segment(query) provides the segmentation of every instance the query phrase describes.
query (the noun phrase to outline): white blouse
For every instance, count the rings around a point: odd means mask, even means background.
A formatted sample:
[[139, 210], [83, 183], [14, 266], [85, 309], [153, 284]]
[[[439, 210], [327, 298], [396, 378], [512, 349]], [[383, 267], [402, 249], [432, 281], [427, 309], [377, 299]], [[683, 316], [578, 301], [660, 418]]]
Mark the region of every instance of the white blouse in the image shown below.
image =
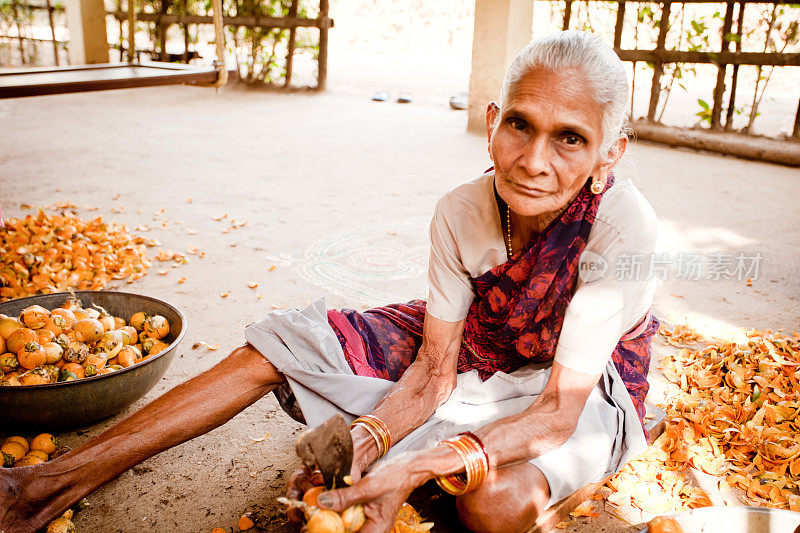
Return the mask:
[[[642, 319], [651, 307], [657, 282], [650, 269], [657, 233], [657, 220], [651, 205], [630, 181], [618, 180], [603, 196], [580, 263], [581, 270], [574, 295], [567, 308], [554, 359], [572, 370], [601, 375], [619, 339]], [[437, 204], [430, 226], [431, 249], [428, 274], [429, 292], [427, 312], [444, 321], [457, 322], [466, 317], [475, 293], [470, 280], [507, 261], [504, 237], [494, 191], [494, 173], [491, 172], [455, 188], [442, 197]]]

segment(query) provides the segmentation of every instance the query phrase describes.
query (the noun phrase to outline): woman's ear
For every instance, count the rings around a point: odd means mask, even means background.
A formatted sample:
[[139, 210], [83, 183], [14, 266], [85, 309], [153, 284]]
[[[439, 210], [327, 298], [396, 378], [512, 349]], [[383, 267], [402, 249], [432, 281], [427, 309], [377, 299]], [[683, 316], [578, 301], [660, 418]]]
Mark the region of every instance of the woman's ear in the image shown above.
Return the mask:
[[495, 101], [491, 101], [487, 107], [486, 116], [487, 139], [488, 145], [488, 149], [490, 158], [493, 158], [491, 150], [491, 142], [493, 134], [495, 128], [495, 124], [500, 112], [499, 106]]
[[496, 102], [492, 101], [488, 104], [486, 115], [486, 120], [487, 136], [490, 140], [494, 130], [495, 122], [500, 112], [499, 106]]
[[599, 174], [603, 176], [604, 179], [618, 162], [626, 150], [628, 138], [625, 136], [615, 142], [610, 149], [606, 160], [602, 162], [599, 168]]

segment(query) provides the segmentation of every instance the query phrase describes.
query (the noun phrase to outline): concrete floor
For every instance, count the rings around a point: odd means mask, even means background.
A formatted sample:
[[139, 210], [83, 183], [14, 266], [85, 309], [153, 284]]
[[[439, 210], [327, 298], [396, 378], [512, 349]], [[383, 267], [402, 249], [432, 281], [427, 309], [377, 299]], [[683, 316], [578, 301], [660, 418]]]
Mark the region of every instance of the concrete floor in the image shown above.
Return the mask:
[[[281, 94], [227, 87], [218, 97], [211, 88], [167, 87], [0, 101], [0, 202], [5, 217], [23, 215], [22, 203], [38, 206], [67, 201], [101, 210], [81, 213], [127, 224], [130, 229], [143, 223], [155, 229], [144, 235], [158, 238], [165, 247], [185, 252], [188, 245], [200, 246], [207, 254], [162, 276], [158, 262], [147, 277], [122, 289], [161, 297], [185, 310], [189, 331], [164, 379], [140, 402], [109, 420], [62, 436], [67, 445], [77, 445], [186, 379], [212, 366], [243, 341], [243, 327], [276, 307], [301, 306], [323, 295], [331, 306], [359, 307], [425, 296], [426, 227], [436, 199], [454, 185], [478, 175], [489, 165], [484, 140], [464, 133], [465, 114], [448, 110], [446, 100], [422, 99], [408, 106], [372, 103], [361, 93], [334, 90], [326, 94]], [[798, 329], [800, 286], [800, 241], [796, 230], [799, 170], [643, 144], [632, 146], [618, 173], [635, 179], [660, 218], [660, 249], [667, 253], [689, 252], [762, 254], [761, 271], [748, 288], [742, 280], [665, 280], [656, 298], [656, 314], [671, 321], [690, 321], [709, 332], [747, 327]], [[270, 395], [211, 433], [156, 456], [90, 495], [91, 509], [76, 516], [78, 531], [209, 531], [216, 525], [231, 531], [242, 512], [257, 505], [275, 518], [271, 530], [285, 531], [273, 501], [285, 488], [285, 477], [297, 466], [293, 438], [302, 428], [282, 413]], [[569, 531], [636, 531], [629, 525], [606, 515], [600, 519], [576, 523]], [[199, 340], [222, 345], [218, 351], [190, 348]], [[248, 225], [223, 234], [231, 217]], [[664, 389], [655, 384], [654, 397]]]

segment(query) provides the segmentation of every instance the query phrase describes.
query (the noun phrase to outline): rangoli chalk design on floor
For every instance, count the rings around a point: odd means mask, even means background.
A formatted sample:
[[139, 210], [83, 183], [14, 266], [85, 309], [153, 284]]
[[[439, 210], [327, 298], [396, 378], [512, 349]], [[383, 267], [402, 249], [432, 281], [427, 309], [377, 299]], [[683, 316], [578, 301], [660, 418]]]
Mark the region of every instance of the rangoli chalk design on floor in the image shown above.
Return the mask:
[[408, 223], [396, 223], [377, 228], [347, 230], [327, 235], [313, 242], [306, 250], [303, 259], [294, 264], [301, 276], [311, 283], [363, 306], [372, 306], [406, 301], [415, 298], [427, 298], [426, 278], [429, 248], [427, 240], [427, 221]]

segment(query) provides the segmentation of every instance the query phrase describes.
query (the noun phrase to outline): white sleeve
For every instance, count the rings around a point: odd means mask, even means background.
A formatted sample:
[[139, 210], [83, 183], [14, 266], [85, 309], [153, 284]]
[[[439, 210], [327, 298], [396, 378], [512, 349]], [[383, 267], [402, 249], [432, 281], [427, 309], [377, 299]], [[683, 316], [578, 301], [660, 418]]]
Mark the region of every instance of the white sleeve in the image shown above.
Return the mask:
[[430, 225], [430, 255], [428, 273], [429, 294], [427, 304], [427, 312], [439, 319], [450, 322], [457, 322], [464, 319], [475, 296], [469, 274], [461, 261], [456, 238], [454, 234], [454, 225], [452, 210], [446, 195], [437, 204]]
[[[651, 227], [635, 229], [621, 233], [615, 228], [608, 226], [589, 248], [588, 244], [580, 260], [584, 268], [583, 280], [580, 275], [577, 289], [567, 308], [554, 360], [573, 370], [591, 374], [601, 374], [621, 337], [634, 326], [649, 310], [653, 301], [657, 280], [650, 275], [649, 262], [655, 247], [656, 227], [654, 223]], [[603, 276], [587, 277], [586, 262], [591, 261], [598, 265], [598, 256], [608, 265]], [[636, 273], [635, 264], [640, 264], [640, 271]]]

